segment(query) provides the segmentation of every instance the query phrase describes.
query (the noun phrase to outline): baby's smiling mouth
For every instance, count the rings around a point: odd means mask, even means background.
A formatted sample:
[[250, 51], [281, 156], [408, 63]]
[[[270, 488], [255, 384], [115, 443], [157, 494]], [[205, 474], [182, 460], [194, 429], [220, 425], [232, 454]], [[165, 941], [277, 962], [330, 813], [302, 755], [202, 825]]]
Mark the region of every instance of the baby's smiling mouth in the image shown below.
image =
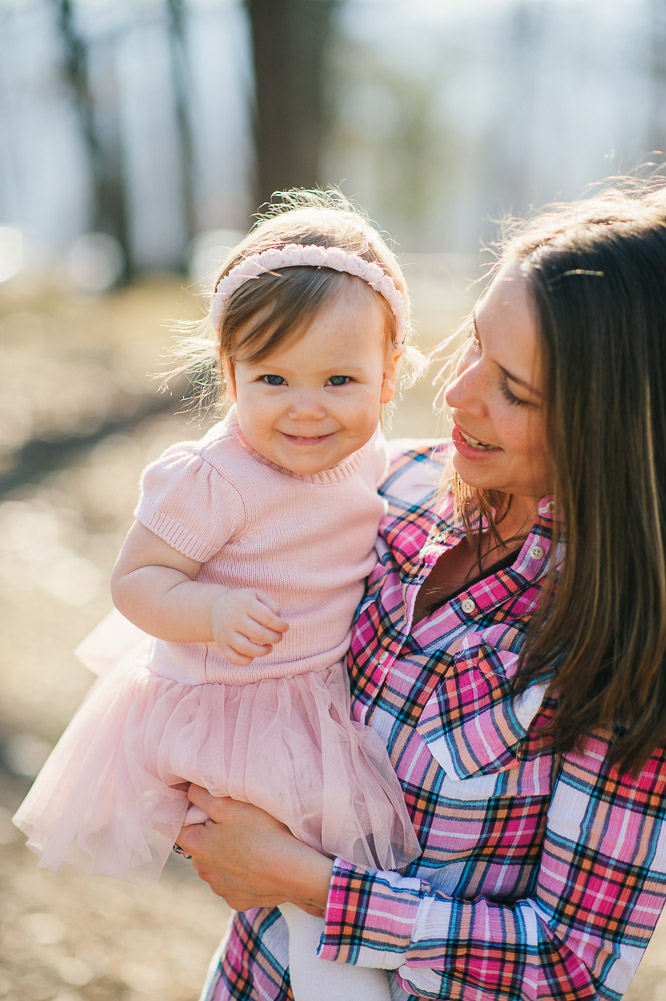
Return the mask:
[[314, 443], [329, 438], [332, 432], [319, 435], [304, 435], [294, 434], [287, 432], [281, 432], [288, 440], [301, 443]]

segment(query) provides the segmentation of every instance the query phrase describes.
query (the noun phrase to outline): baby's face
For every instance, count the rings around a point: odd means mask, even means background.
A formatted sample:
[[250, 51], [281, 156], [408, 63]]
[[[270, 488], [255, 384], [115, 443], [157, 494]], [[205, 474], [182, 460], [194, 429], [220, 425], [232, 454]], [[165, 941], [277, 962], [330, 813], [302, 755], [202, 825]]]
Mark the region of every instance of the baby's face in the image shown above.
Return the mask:
[[281, 347], [260, 361], [235, 361], [233, 374], [227, 369], [227, 393], [237, 406], [237, 415], [241, 430], [250, 445], [266, 459], [294, 473], [311, 475], [333, 467], [362, 446], [371, 438], [378, 424], [381, 406], [392, 398], [395, 384], [397, 358], [388, 353], [385, 313], [377, 296], [364, 286], [360, 286], [360, 294], [342, 294], [320, 309], [299, 339]]

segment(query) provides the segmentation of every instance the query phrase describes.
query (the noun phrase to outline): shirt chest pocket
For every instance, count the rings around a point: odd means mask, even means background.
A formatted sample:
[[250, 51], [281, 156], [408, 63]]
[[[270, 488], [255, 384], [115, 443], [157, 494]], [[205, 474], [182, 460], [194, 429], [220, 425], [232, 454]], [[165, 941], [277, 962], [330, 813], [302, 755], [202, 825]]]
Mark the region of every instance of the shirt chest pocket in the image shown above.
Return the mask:
[[552, 756], [531, 753], [530, 728], [543, 704], [548, 683], [531, 685], [519, 698], [513, 698], [510, 685], [518, 665], [518, 654], [489, 646], [476, 635], [466, 639], [432, 692], [417, 723], [417, 730], [432, 756], [444, 772], [446, 783], [463, 783], [457, 794], [463, 798], [498, 794], [500, 785], [504, 795], [526, 796], [541, 795], [550, 788]]

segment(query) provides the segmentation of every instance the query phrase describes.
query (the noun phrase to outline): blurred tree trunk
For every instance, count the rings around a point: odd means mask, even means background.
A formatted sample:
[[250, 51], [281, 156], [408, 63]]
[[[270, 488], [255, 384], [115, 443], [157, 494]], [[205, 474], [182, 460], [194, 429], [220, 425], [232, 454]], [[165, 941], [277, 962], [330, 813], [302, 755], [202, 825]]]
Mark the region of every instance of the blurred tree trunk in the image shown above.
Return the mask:
[[[88, 70], [88, 51], [84, 41], [77, 31], [72, 0], [57, 0], [58, 23], [64, 51], [63, 65], [65, 78], [72, 92], [90, 165], [93, 193], [93, 210], [90, 229], [108, 234], [116, 239], [122, 251], [124, 264], [122, 279], [127, 281], [133, 270], [123, 172], [117, 135], [109, 136], [106, 142], [102, 142], [102, 131], [98, 124]], [[112, 117], [117, 121], [117, 114]]]
[[[178, 153], [180, 164], [183, 218], [185, 233], [184, 250], [194, 236], [196, 229], [195, 205], [194, 148], [190, 118], [190, 107], [185, 18], [185, 0], [167, 0], [167, 9], [169, 17], [169, 34], [171, 67], [178, 138]], [[180, 269], [186, 270], [185, 254]]]
[[536, 100], [540, 64], [543, 57], [543, 47], [547, 39], [549, 0], [522, 0], [511, 5], [505, 5], [500, 28], [495, 39], [493, 100], [488, 105], [488, 125], [476, 160], [478, 175], [476, 187], [478, 202], [478, 216], [481, 220], [481, 239], [483, 244], [496, 238], [498, 213], [524, 213], [533, 199], [535, 180], [531, 151], [534, 135], [530, 125], [535, 122], [538, 112]]
[[650, 19], [651, 59], [650, 63], [651, 73], [651, 88], [652, 96], [647, 131], [647, 151], [666, 153], [666, 0], [651, 0], [649, 11]]
[[255, 135], [256, 167], [254, 187], [257, 205], [267, 200], [275, 189], [326, 183], [321, 173], [320, 155], [326, 127], [325, 58], [334, 30], [335, 14], [341, 0], [245, 0], [251, 32], [255, 80]]

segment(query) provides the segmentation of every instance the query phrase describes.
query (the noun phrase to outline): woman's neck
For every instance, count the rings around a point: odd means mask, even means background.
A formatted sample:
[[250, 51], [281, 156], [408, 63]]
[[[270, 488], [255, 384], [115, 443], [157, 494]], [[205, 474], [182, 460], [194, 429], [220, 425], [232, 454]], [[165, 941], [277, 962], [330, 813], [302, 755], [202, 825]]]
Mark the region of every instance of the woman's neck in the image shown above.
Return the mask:
[[414, 618], [415, 623], [430, 613], [440, 604], [466, 586], [471, 579], [491, 570], [493, 565], [519, 550], [533, 527], [538, 511], [538, 502], [528, 498], [511, 497], [496, 523], [497, 535], [486, 530], [481, 537], [469, 536], [463, 539], [452, 549], [440, 556], [418, 593], [415, 601]]
[[536, 520], [538, 513], [538, 502], [531, 498], [525, 497], [511, 496], [508, 501], [503, 513], [499, 514], [495, 522], [496, 533], [504, 548], [515, 548], [515, 541], [524, 540], [529, 534]]

